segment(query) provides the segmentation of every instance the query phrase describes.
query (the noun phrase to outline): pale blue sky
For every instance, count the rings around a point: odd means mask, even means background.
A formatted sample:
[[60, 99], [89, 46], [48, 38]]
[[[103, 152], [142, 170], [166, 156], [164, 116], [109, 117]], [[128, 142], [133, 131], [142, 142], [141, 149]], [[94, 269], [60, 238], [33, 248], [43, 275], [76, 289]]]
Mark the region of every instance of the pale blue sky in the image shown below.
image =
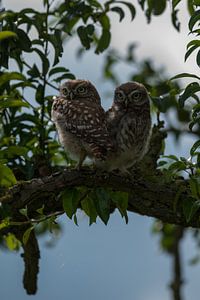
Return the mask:
[[[79, 300], [170, 300], [170, 293], [167, 287], [170, 281], [171, 263], [170, 259], [161, 253], [156, 237], [151, 234], [152, 219], [134, 214], [129, 214], [129, 222], [127, 226], [119, 215], [114, 213], [107, 227], [101, 221], [89, 228], [86, 216], [80, 215], [79, 227], [74, 226], [73, 222], [64, 217], [61, 218], [64, 230], [55, 247], [50, 249], [45, 247], [45, 241], [47, 237], [40, 239], [41, 257], [39, 279], [39, 290], [36, 296], [27, 296], [22, 287], [23, 263], [19, 253], [0, 253], [0, 264], [2, 272], [0, 287], [2, 300], [18, 299], [23, 300], [31, 299], [40, 300], [68, 299]], [[113, 18], [112, 35], [112, 46], [124, 51], [129, 40], [131, 31], [132, 41], [136, 41], [140, 44], [137, 54], [140, 59], [151, 56], [158, 66], [162, 65], [167, 66], [167, 70], [171, 76], [179, 72], [194, 72], [198, 71], [193, 67], [193, 58], [185, 65], [183, 60], [186, 44], [187, 26], [187, 15], [181, 13], [181, 19], [184, 25], [181, 33], [177, 33], [170, 24], [170, 18], [168, 12], [164, 16], [155, 18], [151, 25], [147, 26], [143, 13], [139, 13], [135, 21], [131, 25], [129, 15], [126, 21], [118, 24], [118, 18]], [[80, 78], [87, 78], [97, 85], [102, 96], [111, 86], [101, 79], [102, 57], [89, 53], [84, 57], [83, 61], [77, 61], [72, 54], [77, 45], [76, 38], [71, 43], [63, 58], [62, 63]], [[200, 289], [198, 279], [200, 275], [200, 265], [193, 267], [188, 266], [188, 260], [196, 253], [190, 236], [188, 236], [183, 245], [184, 271], [186, 282], [184, 290], [185, 299], [197, 300]], [[193, 140], [186, 136], [180, 145], [176, 146], [171, 138], [167, 141], [167, 150], [168, 154], [175, 151], [180, 155], [186, 155]], [[24, 0], [4, 0], [4, 5], [9, 8], [18, 10], [26, 6], [32, 6], [36, 9], [40, 9], [41, 0], [28, 1]], [[117, 71], [121, 74], [122, 80], [126, 81], [128, 70], [121, 66]], [[112, 99], [106, 99], [103, 103], [104, 107], [108, 107]]]

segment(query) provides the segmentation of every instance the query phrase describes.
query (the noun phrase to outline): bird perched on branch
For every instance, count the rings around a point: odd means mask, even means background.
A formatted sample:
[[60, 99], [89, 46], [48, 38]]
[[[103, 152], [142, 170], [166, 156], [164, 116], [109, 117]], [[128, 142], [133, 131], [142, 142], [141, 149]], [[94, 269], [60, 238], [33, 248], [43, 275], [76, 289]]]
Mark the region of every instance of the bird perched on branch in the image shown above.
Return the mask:
[[114, 95], [114, 100], [111, 108], [107, 112], [107, 120], [108, 128], [116, 149], [115, 153], [111, 153], [106, 163], [103, 163], [105, 169], [109, 171], [117, 169], [124, 173], [129, 173], [128, 169], [141, 160], [145, 154], [148, 148], [151, 132], [151, 126], [150, 105], [148, 92], [144, 86], [137, 82], [128, 82], [116, 87]]
[[107, 158], [107, 154], [113, 151], [113, 144], [107, 129], [105, 112], [101, 106], [100, 97], [96, 89], [92, 84], [92, 83], [86, 80], [69, 80], [60, 86], [60, 94], [58, 97], [54, 97], [52, 108], [52, 119], [56, 126], [58, 133], [60, 142], [64, 147], [70, 158], [77, 161], [77, 168], [81, 167], [83, 162], [87, 156], [92, 159], [95, 163], [99, 163]]

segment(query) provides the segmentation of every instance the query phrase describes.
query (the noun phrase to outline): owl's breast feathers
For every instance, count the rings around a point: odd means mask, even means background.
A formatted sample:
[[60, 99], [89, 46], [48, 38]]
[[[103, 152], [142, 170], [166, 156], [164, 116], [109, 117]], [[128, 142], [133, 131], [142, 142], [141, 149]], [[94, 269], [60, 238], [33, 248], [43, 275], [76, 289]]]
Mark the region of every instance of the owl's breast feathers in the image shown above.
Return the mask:
[[76, 101], [72, 100], [67, 100], [61, 97], [56, 97], [53, 104], [52, 111], [52, 117], [55, 123], [64, 127], [67, 132], [71, 134], [80, 141], [80, 145], [84, 147], [89, 156], [93, 156], [97, 159], [101, 160], [105, 160], [109, 151], [114, 151], [114, 147], [109, 133], [107, 129], [105, 117], [105, 113], [102, 107], [85, 99]]

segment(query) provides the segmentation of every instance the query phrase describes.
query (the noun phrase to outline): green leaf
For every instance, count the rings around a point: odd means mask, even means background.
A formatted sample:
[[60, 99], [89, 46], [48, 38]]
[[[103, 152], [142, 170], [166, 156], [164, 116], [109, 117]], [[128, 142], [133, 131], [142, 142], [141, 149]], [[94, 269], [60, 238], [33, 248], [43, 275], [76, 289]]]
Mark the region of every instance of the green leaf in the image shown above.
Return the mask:
[[188, 199], [183, 202], [183, 213], [186, 219], [187, 223], [191, 221], [197, 211], [199, 210], [200, 206], [200, 202], [199, 200], [194, 202], [193, 199]]
[[0, 164], [0, 186], [3, 186], [8, 187], [13, 185], [17, 183], [17, 181], [11, 169], [8, 167], [2, 164]]
[[15, 250], [19, 250], [21, 244], [20, 241], [16, 238], [14, 234], [10, 233], [8, 235], [4, 237], [6, 243], [6, 247], [7, 246], [9, 250], [13, 251]]
[[179, 4], [181, 0], [172, 0], [172, 4], [173, 10], [178, 4], [178, 2]]
[[194, 78], [200, 80], [200, 76], [199, 78], [197, 75], [189, 73], [181, 73], [177, 75], [172, 77], [172, 78], [169, 79], [172, 80], [173, 80], [186, 77]]
[[113, 11], [119, 14], [119, 20], [120, 22], [124, 19], [125, 15], [125, 14], [122, 8], [118, 7], [115, 7], [111, 8], [111, 11]]
[[48, 35], [48, 39], [51, 43], [54, 48], [54, 53], [55, 51], [54, 58], [53, 66], [59, 63], [59, 61], [62, 56], [63, 52], [63, 48], [62, 31], [57, 29], [54, 32], [54, 34]]
[[199, 182], [198, 178], [195, 178], [194, 176], [190, 178], [189, 181], [190, 188], [191, 192], [193, 198], [198, 199], [200, 199], [200, 189]]
[[24, 208], [19, 209], [20, 214], [24, 216], [28, 219], [28, 210], [27, 206]]
[[181, 107], [184, 107], [184, 104], [187, 99], [192, 96], [196, 93], [200, 91], [200, 87], [199, 83], [195, 82], [193, 82], [189, 84], [186, 88], [183, 94], [179, 96], [179, 103]]
[[114, 1], [114, 3], [121, 3], [127, 6], [129, 9], [131, 13], [132, 20], [135, 18], [136, 12], [134, 5], [129, 2], [123, 1]]
[[62, 193], [63, 206], [64, 210], [69, 218], [72, 219], [72, 217], [76, 212], [80, 199], [80, 194], [79, 190], [70, 188], [71, 189], [67, 189], [63, 192]]
[[128, 203], [128, 194], [124, 192], [111, 192], [110, 195], [111, 199], [115, 204], [122, 216], [123, 218], [124, 216], [127, 224], [128, 222], [128, 217], [127, 213]]
[[102, 188], [96, 188], [94, 191], [93, 198], [97, 212], [99, 216], [104, 223], [106, 225], [107, 225], [110, 215], [110, 200], [109, 193], [107, 192]]
[[169, 170], [172, 171], [176, 171], [174, 172], [185, 170], [186, 168], [186, 164], [182, 161], [177, 161], [173, 163], [169, 166]]
[[27, 71], [27, 74], [31, 76], [33, 78], [37, 78], [41, 76], [39, 75], [41, 75], [39, 70], [37, 66], [35, 65], [37, 64], [33, 64], [32, 68], [31, 69]]
[[33, 51], [31, 49], [31, 40], [30, 40], [28, 35], [21, 29], [17, 28], [16, 31], [16, 33], [18, 37], [17, 42], [17, 46], [21, 48], [24, 51], [29, 52]]
[[199, 140], [195, 142], [192, 147], [190, 151], [190, 155], [193, 156], [194, 156], [196, 151], [200, 146], [200, 140]]
[[91, 48], [90, 47], [90, 44], [92, 41], [88, 35], [87, 30], [84, 26], [79, 26], [77, 30], [78, 35], [83, 46], [87, 49]]
[[24, 81], [26, 80], [25, 76], [24, 76], [21, 74], [17, 72], [10, 72], [8, 73], [6, 72], [1, 75], [0, 76], [0, 86], [12, 80], [19, 80]]
[[8, 147], [4, 150], [1, 150], [4, 152], [5, 150], [5, 153], [4, 157], [11, 158], [18, 156], [25, 156], [29, 150], [28, 148], [21, 146], [10, 146]]
[[0, 222], [0, 230], [4, 228], [9, 226], [10, 224], [9, 218], [8, 217], [6, 218]]
[[200, 47], [200, 40], [194, 40], [190, 41], [187, 45], [187, 49], [192, 46], [195, 45], [199, 47]]
[[174, 155], [163, 155], [162, 157], [171, 159], [177, 161], [179, 161], [179, 159]]
[[199, 10], [195, 11], [195, 12], [191, 17], [188, 24], [190, 31], [192, 31], [194, 26], [195, 26], [195, 25], [200, 19], [200, 10]]
[[17, 37], [16, 33], [15, 33], [11, 31], [1, 31], [0, 34], [0, 41], [8, 38], [13, 38], [13, 37], [17, 38]]
[[200, 50], [199, 50], [196, 57], [196, 62], [199, 67], [200, 67]]
[[89, 221], [90, 226], [92, 223], [96, 223], [96, 219], [98, 215], [96, 209], [96, 207], [95, 207], [93, 199], [92, 199], [88, 196], [81, 201], [81, 206], [84, 211], [89, 217], [90, 223]]
[[166, 7], [166, 0], [158, 0], [160, 1], [154, 0], [148, 0], [148, 2], [147, 0], [150, 11], [152, 11], [154, 15], [159, 15], [163, 13]]
[[6, 100], [0, 100], [0, 109], [4, 108], [17, 107], [29, 107], [31, 106], [27, 103], [21, 100], [8, 99]]
[[111, 34], [110, 31], [103, 29], [102, 34], [98, 42], [97, 49], [96, 47], [95, 53], [99, 54], [100, 53], [101, 53], [108, 48], [108, 47], [110, 43], [111, 38]]
[[59, 83], [64, 79], [75, 79], [75, 76], [71, 73], [67, 73], [63, 74], [62, 76], [60, 76], [53, 80], [54, 82]]
[[91, 36], [92, 36], [95, 30], [95, 29], [94, 25], [90, 24], [89, 23], [86, 27], [87, 34]]
[[56, 74], [59, 73], [65, 73], [69, 72], [69, 69], [67, 69], [64, 67], [54, 67], [56, 68], [52, 68], [49, 73], [49, 77], [51, 77], [51, 76]]
[[22, 239], [24, 245], [26, 245], [29, 239], [31, 232], [34, 228], [34, 226], [32, 226], [28, 228], [24, 233]]
[[180, 21], [179, 21], [177, 16], [178, 12], [178, 10], [173, 9], [172, 14], [171, 12], [171, 17], [173, 26], [178, 30], [176, 31], [180, 31], [180, 27], [181, 25]]
[[110, 28], [110, 21], [109, 17], [105, 14], [103, 14], [99, 17], [99, 21], [102, 26], [104, 30], [108, 30], [109, 32]]
[[194, 51], [200, 46], [197, 45], [193, 45], [195, 46], [190, 47], [186, 53], [184, 58], [185, 62], [192, 53]]
[[78, 227], [78, 222], [76, 214], [75, 214], [73, 219], [74, 219], [75, 226], [76, 224]]
[[38, 214], [43, 215], [44, 215], [44, 209], [45, 207], [43, 203], [42, 207], [36, 210]]
[[100, 3], [96, 0], [87, 0], [88, 3], [93, 6], [97, 8], [103, 9], [102, 8], [102, 7]]
[[48, 59], [42, 51], [36, 48], [32, 48], [32, 51], [36, 52], [39, 56], [42, 62], [42, 71], [43, 75], [46, 75], [49, 69], [49, 61]]
[[44, 102], [44, 86], [41, 84], [39, 84], [36, 90], [35, 97], [36, 101], [40, 104], [43, 104]]
[[193, 0], [193, 4], [197, 6], [200, 6], [200, 0]]

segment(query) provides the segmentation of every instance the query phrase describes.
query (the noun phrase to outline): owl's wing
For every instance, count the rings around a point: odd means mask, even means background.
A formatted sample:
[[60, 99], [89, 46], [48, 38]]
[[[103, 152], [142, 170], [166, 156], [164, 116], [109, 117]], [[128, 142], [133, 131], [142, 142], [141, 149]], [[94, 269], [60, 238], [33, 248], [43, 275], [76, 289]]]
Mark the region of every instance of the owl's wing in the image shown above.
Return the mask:
[[102, 107], [97, 105], [93, 106], [89, 104], [79, 102], [75, 105], [69, 104], [64, 107], [60, 119], [65, 125], [66, 131], [67, 131], [73, 134], [83, 142], [87, 144], [89, 151], [96, 159], [104, 160], [109, 152], [114, 150], [114, 146], [106, 125], [105, 113]]

